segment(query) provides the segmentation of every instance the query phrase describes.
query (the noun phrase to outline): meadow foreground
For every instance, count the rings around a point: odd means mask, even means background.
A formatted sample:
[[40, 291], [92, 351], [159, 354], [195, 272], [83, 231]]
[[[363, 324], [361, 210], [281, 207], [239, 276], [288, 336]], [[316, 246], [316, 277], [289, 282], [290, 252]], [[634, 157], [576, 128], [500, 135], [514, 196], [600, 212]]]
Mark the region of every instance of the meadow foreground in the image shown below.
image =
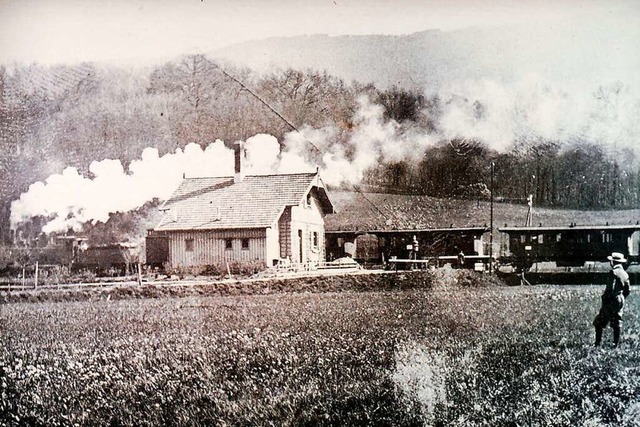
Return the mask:
[[640, 292], [633, 288], [627, 303], [621, 349], [610, 348], [611, 330], [606, 330], [604, 348], [594, 349], [592, 321], [598, 307], [601, 286], [563, 286], [505, 287], [468, 272], [444, 271], [399, 274], [397, 285], [364, 291], [278, 293], [228, 296], [193, 296], [170, 298], [17, 303], [0, 304], [0, 425], [463, 425], [640, 426]]

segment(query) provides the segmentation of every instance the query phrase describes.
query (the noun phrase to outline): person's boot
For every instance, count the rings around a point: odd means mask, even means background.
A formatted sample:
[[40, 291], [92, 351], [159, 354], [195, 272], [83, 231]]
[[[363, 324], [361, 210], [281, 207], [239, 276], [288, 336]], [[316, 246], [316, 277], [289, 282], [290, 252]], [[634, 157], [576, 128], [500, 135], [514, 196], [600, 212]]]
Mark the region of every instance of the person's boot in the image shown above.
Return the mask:
[[595, 347], [600, 346], [602, 338], [603, 330], [604, 329], [600, 327], [596, 327], [595, 330]]
[[618, 347], [620, 339], [620, 334], [621, 332], [620, 327], [614, 327], [613, 330], [613, 339], [614, 347]]

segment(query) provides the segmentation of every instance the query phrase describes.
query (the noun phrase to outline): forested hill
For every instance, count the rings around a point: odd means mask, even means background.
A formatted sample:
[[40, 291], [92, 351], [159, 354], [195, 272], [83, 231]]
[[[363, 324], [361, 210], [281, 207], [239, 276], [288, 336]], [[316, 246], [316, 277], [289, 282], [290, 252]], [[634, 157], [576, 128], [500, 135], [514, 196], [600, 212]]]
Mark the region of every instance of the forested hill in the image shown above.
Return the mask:
[[[569, 25], [551, 26], [514, 26], [507, 28], [499, 27], [467, 28], [450, 31], [432, 30], [397, 36], [373, 35], [344, 35], [340, 36], [318, 35], [299, 37], [279, 37], [242, 43], [210, 52], [214, 57], [232, 61], [261, 71], [279, 67], [326, 69], [333, 74], [348, 81], [370, 82], [382, 88], [389, 88], [394, 85], [436, 91], [443, 87], [471, 80], [516, 81], [528, 74], [535, 74], [545, 79], [558, 77], [567, 81], [603, 81], [603, 77], [614, 75], [623, 82], [635, 85], [639, 82], [635, 69], [639, 66], [637, 50], [634, 41], [625, 37], [623, 28], [612, 28], [607, 26], [583, 27]], [[619, 75], [622, 63], [629, 63], [624, 75]]]
[[[271, 134], [308, 162], [319, 166], [324, 176], [333, 175], [334, 186], [371, 185], [391, 192], [476, 199], [486, 197], [491, 186], [490, 164], [494, 162], [494, 196], [521, 203], [531, 193], [539, 205], [585, 208], [631, 207], [640, 205], [640, 174], [635, 152], [625, 140], [629, 129], [619, 113], [630, 105], [634, 112], [638, 107], [623, 84], [597, 87], [592, 95], [595, 110], [587, 112], [591, 128], [577, 132], [567, 132], [567, 122], [550, 122], [562, 132], [539, 131], [535, 121], [543, 104], [517, 103], [506, 114], [510, 128], [500, 128], [500, 139], [486, 131], [502, 121], [495, 118], [504, 111], [482, 96], [461, 97], [455, 94], [428, 94], [419, 89], [394, 86], [385, 89], [357, 82], [348, 83], [324, 71], [285, 69], [261, 74], [225, 63], [223, 73], [218, 64], [201, 55], [190, 55], [147, 69], [118, 68], [88, 64], [50, 67], [14, 65], [0, 68], [0, 199], [2, 203], [2, 238], [7, 239], [10, 204], [33, 183], [72, 166], [90, 178], [89, 165], [98, 159], [119, 159], [125, 168], [148, 147], [156, 147], [162, 156], [194, 142], [204, 147], [220, 138], [227, 146], [260, 133]], [[603, 134], [593, 123], [606, 128], [610, 105], [618, 106], [616, 121], [623, 133]], [[536, 97], [556, 94], [547, 87], [541, 87]], [[566, 103], [572, 99], [563, 95], [552, 98]], [[291, 137], [294, 127], [302, 132], [303, 137]]]

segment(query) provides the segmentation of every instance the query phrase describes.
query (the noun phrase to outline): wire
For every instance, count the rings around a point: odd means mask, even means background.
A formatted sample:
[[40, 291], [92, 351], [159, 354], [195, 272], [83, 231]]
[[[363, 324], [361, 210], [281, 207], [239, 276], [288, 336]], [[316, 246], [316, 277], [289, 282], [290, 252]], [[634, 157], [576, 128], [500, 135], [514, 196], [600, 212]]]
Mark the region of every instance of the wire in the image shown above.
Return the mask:
[[218, 65], [208, 60], [207, 60], [211, 65], [219, 70], [226, 76], [238, 84], [255, 98], [269, 109], [288, 125], [291, 129], [299, 133], [318, 153], [323, 154], [321, 150], [311, 141], [306, 138], [299, 129], [295, 126], [288, 120], [266, 101], [258, 95], [242, 82]]
[[[303, 135], [301, 131], [288, 120], [266, 101], [259, 96], [241, 81], [232, 75], [215, 63], [207, 59], [205, 60], [215, 68], [222, 72], [225, 76], [229, 78], [239, 85], [270, 110], [278, 117], [282, 120], [293, 130], [299, 133], [304, 139], [308, 143], [320, 154], [325, 154], [318, 148], [319, 147]], [[380, 210], [370, 199], [366, 197], [362, 191], [357, 188], [355, 184], [352, 184], [352, 188], [358, 193], [382, 215], [388, 222], [392, 220]]]

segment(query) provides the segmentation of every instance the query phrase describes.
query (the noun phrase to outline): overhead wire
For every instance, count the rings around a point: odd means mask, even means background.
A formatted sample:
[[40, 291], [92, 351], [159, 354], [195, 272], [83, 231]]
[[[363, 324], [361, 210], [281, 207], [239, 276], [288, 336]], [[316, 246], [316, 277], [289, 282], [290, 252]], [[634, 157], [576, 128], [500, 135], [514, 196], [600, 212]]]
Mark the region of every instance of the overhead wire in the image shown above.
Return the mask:
[[[292, 130], [298, 133], [303, 137], [304, 141], [308, 143], [320, 154], [326, 154], [321, 150], [320, 150], [316, 144], [311, 141], [294, 125], [272, 106], [241, 81], [229, 73], [219, 65], [207, 59], [206, 59], [208, 63], [240, 86], [271, 111], [279, 118], [285, 122]], [[352, 188], [359, 194], [378, 212], [388, 221], [392, 220], [354, 184], [351, 184]]]

